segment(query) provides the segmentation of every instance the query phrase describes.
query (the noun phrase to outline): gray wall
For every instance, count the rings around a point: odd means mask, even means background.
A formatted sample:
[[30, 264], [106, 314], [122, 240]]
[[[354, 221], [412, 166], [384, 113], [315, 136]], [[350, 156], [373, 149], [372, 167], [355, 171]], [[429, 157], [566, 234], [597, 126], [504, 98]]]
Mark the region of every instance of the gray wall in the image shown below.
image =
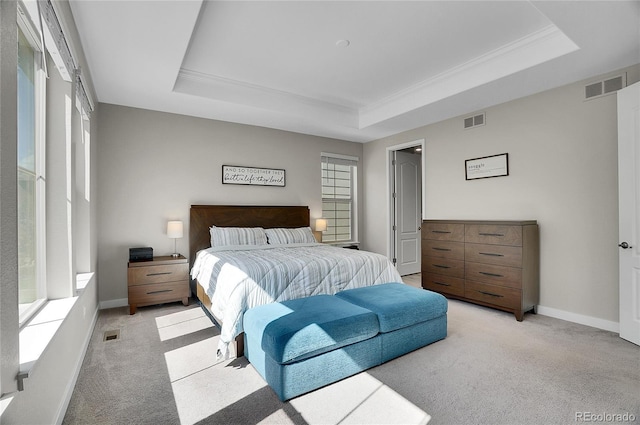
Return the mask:
[[[364, 249], [387, 254], [388, 231], [386, 156], [387, 147], [425, 138], [425, 218], [492, 219], [537, 219], [541, 228], [541, 312], [614, 330], [618, 320], [617, 175], [616, 94], [584, 102], [584, 85], [601, 76], [486, 109], [487, 125], [464, 131], [461, 116], [363, 145], [269, 129], [102, 104], [99, 133], [99, 261], [100, 299], [103, 306], [126, 305], [126, 267], [129, 246], [153, 246], [156, 256], [173, 252], [173, 241], [166, 237], [166, 220], [183, 219], [188, 234], [188, 205], [200, 203], [233, 204], [287, 204], [310, 205], [312, 218], [320, 216], [319, 152], [324, 151], [360, 156], [360, 239]], [[227, 164], [287, 169], [286, 188], [247, 187], [221, 184], [221, 166]], [[509, 153], [510, 176], [465, 182], [464, 160], [504, 152]], [[626, 69], [629, 85], [640, 78], [640, 65]], [[188, 237], [178, 240], [178, 252], [188, 253]]]
[[[541, 311], [569, 318], [593, 319], [592, 324], [607, 328], [616, 327], [618, 320], [618, 252], [617, 135], [616, 94], [584, 101], [584, 85], [600, 78], [591, 79], [486, 109], [486, 126], [463, 130], [462, 116], [366, 144], [364, 148], [365, 180], [364, 248], [386, 253], [388, 244], [387, 229], [386, 191], [387, 178], [384, 166], [387, 147], [425, 138], [423, 182], [425, 187], [425, 210], [422, 217], [432, 219], [534, 219], [539, 221], [541, 242]], [[465, 181], [464, 160], [506, 152], [509, 154], [509, 176], [471, 181]], [[640, 65], [627, 69], [629, 85], [640, 78]]]
[[[188, 256], [188, 232], [189, 208], [191, 204], [309, 205], [312, 219], [321, 217], [320, 152], [331, 152], [362, 157], [362, 144], [353, 143], [263, 128], [118, 106], [102, 104], [100, 109], [98, 166], [99, 196], [99, 296], [102, 308], [127, 304], [127, 274], [128, 248], [140, 246], [154, 247], [154, 255], [166, 255], [173, 252], [174, 242], [166, 236], [166, 224], [168, 220], [183, 220], [185, 237], [177, 240], [178, 252]], [[222, 164], [286, 169], [286, 184], [285, 188], [231, 185], [221, 183]]]

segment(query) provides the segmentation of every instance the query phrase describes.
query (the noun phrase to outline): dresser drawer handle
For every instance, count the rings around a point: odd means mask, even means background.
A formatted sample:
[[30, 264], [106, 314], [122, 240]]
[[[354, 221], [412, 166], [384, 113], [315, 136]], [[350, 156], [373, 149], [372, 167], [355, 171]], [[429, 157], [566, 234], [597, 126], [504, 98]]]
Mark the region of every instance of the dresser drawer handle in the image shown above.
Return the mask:
[[432, 265], [435, 267], [445, 269], [451, 268], [450, 266], [435, 264]]
[[449, 284], [436, 281], [433, 281], [433, 283], [438, 285], [445, 286], [452, 286]]
[[505, 277], [502, 275], [493, 273], [485, 272], [479, 272], [480, 274], [493, 277]]
[[168, 275], [173, 273], [171, 272], [159, 272], [155, 273], [150, 273], [145, 276], [151, 276]]
[[167, 290], [160, 290], [147, 292], [147, 295], [157, 294], [162, 293], [171, 292], [174, 290], [170, 289], [165, 289]]
[[480, 255], [490, 256], [497, 257], [501, 257], [505, 256], [503, 254], [491, 253], [479, 252]]
[[436, 247], [432, 247], [433, 250], [440, 251], [451, 251], [451, 249], [442, 248]]
[[484, 233], [480, 232], [479, 235], [482, 236], [489, 236], [498, 237], [502, 237], [506, 236], [504, 234], [492, 233]]
[[486, 295], [499, 298], [504, 297], [503, 295], [496, 294], [484, 291], [477, 291], [479, 292], [485, 295]]
[[432, 230], [432, 233], [443, 234], [449, 234], [453, 232], [449, 231], [435, 230], [434, 230]]

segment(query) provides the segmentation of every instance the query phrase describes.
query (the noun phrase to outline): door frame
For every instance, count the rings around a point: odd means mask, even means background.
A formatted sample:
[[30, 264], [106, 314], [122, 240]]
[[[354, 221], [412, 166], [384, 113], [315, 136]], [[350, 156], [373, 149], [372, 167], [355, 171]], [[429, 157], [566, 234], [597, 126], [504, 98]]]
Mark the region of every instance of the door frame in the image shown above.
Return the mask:
[[386, 163], [387, 185], [387, 227], [386, 231], [387, 235], [387, 256], [392, 262], [395, 257], [396, 251], [394, 232], [393, 230], [394, 220], [394, 205], [393, 200], [394, 178], [393, 168], [392, 164], [394, 152], [400, 150], [413, 147], [422, 147], [421, 158], [421, 171], [420, 178], [422, 179], [421, 190], [421, 211], [422, 219], [424, 219], [425, 205], [425, 190], [424, 173], [426, 160], [425, 159], [425, 139], [418, 139], [411, 141], [396, 145], [390, 146], [386, 148]]

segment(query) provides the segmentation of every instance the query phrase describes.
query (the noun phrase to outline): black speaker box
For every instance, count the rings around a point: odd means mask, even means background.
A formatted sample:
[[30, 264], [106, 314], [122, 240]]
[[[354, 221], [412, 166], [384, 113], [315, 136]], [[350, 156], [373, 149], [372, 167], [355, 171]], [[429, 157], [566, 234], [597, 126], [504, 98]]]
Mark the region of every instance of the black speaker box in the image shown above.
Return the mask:
[[131, 262], [148, 261], [153, 260], [153, 248], [149, 247], [141, 247], [137, 248], [129, 248], [129, 261]]

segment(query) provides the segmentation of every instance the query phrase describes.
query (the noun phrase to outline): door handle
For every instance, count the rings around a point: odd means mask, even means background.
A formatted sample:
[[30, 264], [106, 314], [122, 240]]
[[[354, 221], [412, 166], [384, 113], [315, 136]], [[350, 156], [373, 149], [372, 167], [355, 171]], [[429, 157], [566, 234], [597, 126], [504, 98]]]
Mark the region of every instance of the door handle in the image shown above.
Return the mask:
[[621, 242], [618, 246], [624, 249], [632, 248], [632, 246], [631, 246], [625, 241], [626, 242]]

